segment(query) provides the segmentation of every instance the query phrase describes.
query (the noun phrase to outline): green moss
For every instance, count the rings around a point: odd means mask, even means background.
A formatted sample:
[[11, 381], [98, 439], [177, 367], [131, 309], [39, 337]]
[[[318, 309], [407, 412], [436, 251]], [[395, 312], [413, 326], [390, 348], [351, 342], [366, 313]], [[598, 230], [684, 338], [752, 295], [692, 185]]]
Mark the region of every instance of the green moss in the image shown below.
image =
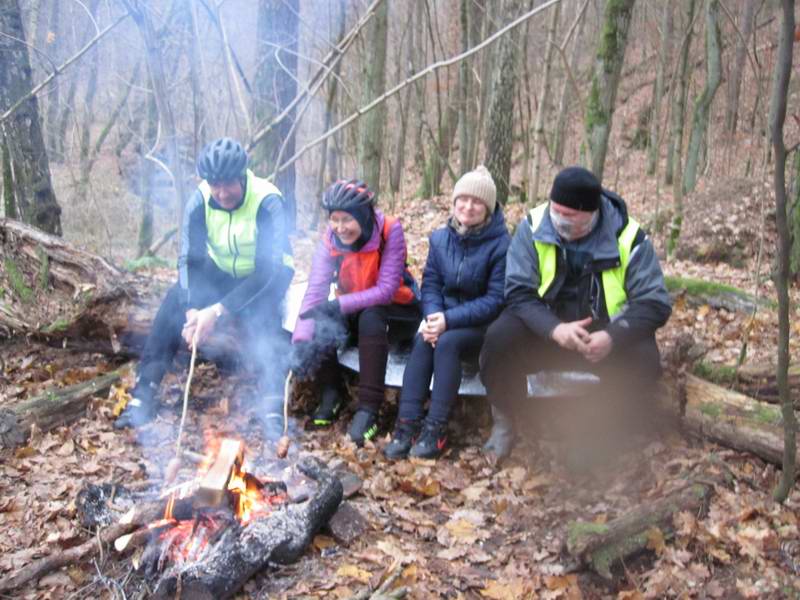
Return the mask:
[[718, 384], [728, 384], [735, 381], [737, 373], [736, 367], [727, 365], [714, 365], [704, 361], [700, 361], [693, 366], [693, 373], [697, 376], [708, 381]]
[[718, 405], [711, 403], [701, 403], [699, 407], [700, 412], [705, 415], [714, 418], [719, 417], [722, 413], [722, 409]]
[[647, 532], [642, 532], [604, 546], [591, 554], [591, 563], [594, 569], [598, 574], [607, 579], [612, 579], [611, 568], [615, 562], [626, 556], [646, 547], [648, 542]]
[[581, 538], [592, 535], [601, 535], [607, 533], [609, 528], [606, 524], [601, 524], [590, 522], [576, 521], [569, 524], [568, 529], [568, 546], [574, 546]]
[[780, 424], [782, 417], [780, 411], [777, 407], [760, 403], [751, 413], [754, 419], [764, 424], [771, 425], [775, 425]]
[[600, 98], [599, 83], [595, 74], [592, 79], [587, 105], [585, 123], [586, 130], [591, 133], [595, 127], [608, 124], [608, 114], [603, 110]]
[[136, 271], [169, 266], [169, 262], [158, 256], [143, 256], [135, 259], [126, 261], [125, 268], [130, 271]]
[[10, 257], [5, 259], [4, 264], [11, 288], [19, 299], [24, 303], [28, 303], [32, 301], [33, 297], [33, 292], [29, 286], [26, 283], [22, 273], [19, 269], [14, 261]]
[[55, 321], [44, 327], [42, 331], [45, 333], [54, 333], [61, 332], [67, 329], [70, 323], [70, 321], [62, 316], [55, 320]]
[[37, 288], [41, 291], [47, 290], [49, 279], [49, 257], [42, 246], [38, 244], [37, 249], [37, 253], [40, 263], [39, 269], [37, 275]]
[[681, 291], [685, 290], [689, 295], [698, 296], [711, 296], [719, 294], [733, 294], [750, 299], [750, 294], [738, 288], [729, 285], [711, 281], [697, 279], [672, 276], [665, 276], [665, 283], [668, 291], [673, 292]]

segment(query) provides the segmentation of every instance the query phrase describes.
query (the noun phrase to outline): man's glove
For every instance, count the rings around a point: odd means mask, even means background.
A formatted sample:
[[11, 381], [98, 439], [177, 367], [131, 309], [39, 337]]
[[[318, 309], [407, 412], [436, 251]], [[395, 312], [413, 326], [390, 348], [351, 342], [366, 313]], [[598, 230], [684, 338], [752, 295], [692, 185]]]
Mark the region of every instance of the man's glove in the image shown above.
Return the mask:
[[290, 359], [290, 368], [296, 378], [302, 380], [306, 380], [314, 375], [319, 366], [320, 353], [315, 344], [309, 341], [300, 341], [293, 344], [291, 348]]
[[323, 302], [307, 310], [300, 315], [300, 319], [326, 319], [335, 318], [341, 316], [341, 307], [338, 299]]

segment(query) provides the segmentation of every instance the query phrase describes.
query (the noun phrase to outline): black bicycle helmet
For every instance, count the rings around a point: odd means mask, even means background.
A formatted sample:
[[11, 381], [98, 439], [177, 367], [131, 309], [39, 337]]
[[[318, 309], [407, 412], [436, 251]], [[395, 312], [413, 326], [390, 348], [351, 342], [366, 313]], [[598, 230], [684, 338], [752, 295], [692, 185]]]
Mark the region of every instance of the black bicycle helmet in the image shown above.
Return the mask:
[[339, 210], [346, 211], [351, 211], [361, 208], [374, 206], [375, 200], [375, 195], [363, 181], [353, 179], [349, 180], [338, 180], [329, 187], [323, 195], [322, 201], [322, 205], [324, 209], [330, 212]]
[[197, 172], [200, 177], [210, 182], [229, 181], [237, 179], [245, 174], [248, 158], [246, 153], [240, 143], [231, 138], [223, 137], [211, 142], [204, 147], [197, 160]]

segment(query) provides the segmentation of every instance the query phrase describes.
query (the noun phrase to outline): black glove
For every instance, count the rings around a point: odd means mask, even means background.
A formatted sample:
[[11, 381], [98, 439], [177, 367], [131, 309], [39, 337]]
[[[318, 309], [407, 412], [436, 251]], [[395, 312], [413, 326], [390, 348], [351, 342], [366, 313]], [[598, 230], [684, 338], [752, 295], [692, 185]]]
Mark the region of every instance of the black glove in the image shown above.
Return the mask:
[[335, 318], [341, 316], [341, 307], [338, 299], [323, 302], [307, 310], [300, 315], [300, 319], [326, 319]]
[[291, 348], [290, 359], [290, 368], [296, 378], [303, 380], [308, 379], [314, 375], [319, 366], [319, 350], [311, 341], [300, 341], [293, 344]]

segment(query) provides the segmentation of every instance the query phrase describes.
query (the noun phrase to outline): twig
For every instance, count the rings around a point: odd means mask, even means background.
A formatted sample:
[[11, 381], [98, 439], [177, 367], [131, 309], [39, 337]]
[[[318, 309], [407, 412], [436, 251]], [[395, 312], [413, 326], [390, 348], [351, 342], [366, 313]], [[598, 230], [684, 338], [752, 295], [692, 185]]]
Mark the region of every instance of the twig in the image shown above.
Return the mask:
[[123, 21], [128, 18], [129, 12], [120, 17], [90, 40], [84, 47], [58, 67], [47, 77], [39, 84], [21, 98], [0, 116], [0, 124], [6, 120], [24, 103], [34, 96], [60, 73], [90, 50], [96, 43], [116, 27]]
[[291, 385], [293, 376], [293, 373], [290, 369], [285, 380], [284, 392], [283, 418], [284, 416], [283, 434], [276, 446], [276, 454], [278, 458], [285, 458], [288, 453], [290, 442], [288, 435], [288, 408]]
[[[549, 0], [519, 17], [476, 46], [462, 53], [447, 59], [435, 62], [395, 86], [366, 105], [358, 109], [348, 117], [319, 137], [307, 143], [283, 164], [276, 169], [272, 176], [282, 171], [296, 161], [310, 149], [333, 135], [382, 103], [387, 99], [411, 84], [431, 73], [435, 72], [442, 68], [451, 66], [471, 56], [491, 44], [504, 34], [518, 26], [530, 18], [560, 1], [561, 0]], [[257, 140], [254, 139], [248, 147], [252, 146]]]
[[170, 461], [165, 471], [164, 481], [167, 485], [174, 480], [180, 467], [182, 454], [181, 449], [183, 431], [187, 413], [189, 395], [195, 366], [197, 351], [197, 330], [196, 328], [192, 338], [192, 351], [189, 372], [184, 392], [183, 400], [182, 413], [176, 443], [175, 457]]

